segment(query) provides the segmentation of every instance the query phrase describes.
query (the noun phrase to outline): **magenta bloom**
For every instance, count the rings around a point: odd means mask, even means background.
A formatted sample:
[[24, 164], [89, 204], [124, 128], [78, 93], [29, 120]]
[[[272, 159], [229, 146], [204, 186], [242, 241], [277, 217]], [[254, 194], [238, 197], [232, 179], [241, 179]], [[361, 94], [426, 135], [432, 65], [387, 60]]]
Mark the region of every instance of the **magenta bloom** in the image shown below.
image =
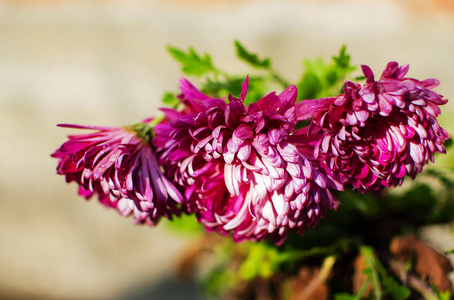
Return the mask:
[[155, 126], [156, 136], [153, 140], [168, 177], [185, 190], [186, 201], [184, 205], [185, 212], [195, 212], [198, 219], [206, 228], [226, 235], [231, 233], [235, 241], [273, 239], [278, 243], [282, 241], [292, 229], [300, 233], [306, 228], [314, 226], [325, 214], [328, 209], [336, 209], [337, 203], [331, 193], [330, 188], [341, 190], [343, 186], [333, 178], [333, 174], [323, 162], [314, 159], [313, 154], [314, 141], [309, 137], [307, 130], [301, 131], [298, 139], [292, 139], [297, 119], [295, 115], [296, 87], [292, 85], [279, 95], [272, 93], [247, 107], [243, 104], [247, 91], [249, 80], [245, 80], [240, 98], [229, 97], [229, 101], [209, 98], [185, 80], [181, 81], [182, 99], [191, 107], [180, 112], [165, 109], [169, 122]]
[[70, 125], [58, 125], [64, 127], [97, 130], [89, 134], [69, 136], [69, 140], [62, 145], [52, 156], [59, 159], [57, 174], [65, 175], [67, 183], [74, 181], [79, 184], [79, 193], [88, 199], [96, 193], [100, 202], [109, 207], [115, 208], [124, 216], [134, 213], [135, 221], [139, 223], [145, 222], [151, 225], [155, 224], [161, 216], [172, 218], [172, 214], [177, 213], [177, 203], [182, 202], [182, 196], [172, 183], [161, 173], [156, 156], [145, 134], [136, 131], [132, 128], [116, 128]]
[[343, 183], [349, 183], [359, 190], [378, 190], [385, 187], [401, 185], [406, 174], [414, 178], [429, 161], [433, 161], [434, 153], [446, 153], [442, 143], [448, 138], [448, 134], [438, 123], [436, 119], [440, 112], [439, 105], [447, 104], [447, 99], [431, 90], [439, 85], [439, 81], [435, 79], [419, 80], [404, 77], [409, 69], [408, 65], [400, 66], [395, 62], [389, 62], [379, 81], [374, 81], [374, 74], [368, 66], [361, 66], [367, 80], [363, 86], [349, 81], [345, 84], [344, 93], [336, 97], [313, 100], [306, 100], [299, 103], [297, 110], [301, 119], [314, 115], [312, 126], [319, 126], [325, 134], [316, 148], [316, 153], [327, 155], [332, 172], [339, 172]]

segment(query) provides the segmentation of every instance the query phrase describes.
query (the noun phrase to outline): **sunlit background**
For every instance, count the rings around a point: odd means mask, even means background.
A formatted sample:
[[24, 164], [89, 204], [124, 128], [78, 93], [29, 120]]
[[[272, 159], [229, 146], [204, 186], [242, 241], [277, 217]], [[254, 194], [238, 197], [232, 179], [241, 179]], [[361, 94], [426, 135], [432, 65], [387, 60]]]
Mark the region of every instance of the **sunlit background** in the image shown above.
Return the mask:
[[[238, 39], [249, 49], [272, 58], [276, 69], [291, 81], [297, 81], [302, 69], [301, 59], [321, 57], [328, 60], [345, 43], [355, 65], [367, 64], [379, 75], [388, 61], [392, 60], [411, 65], [409, 76], [421, 79], [436, 77], [443, 83], [436, 91], [454, 100], [454, 6], [450, 0], [304, 1], [248, 1], [156, 0], [102, 1], [13, 0], [0, 2], [0, 269], [0, 299], [204, 299], [187, 283], [171, 285], [176, 263], [192, 239], [171, 233], [162, 226], [154, 228], [133, 225], [131, 219], [122, 218], [114, 211], [103, 208], [95, 201], [87, 202], [76, 195], [76, 185], [65, 185], [63, 177], [55, 175], [56, 161], [49, 156], [65, 139], [68, 130], [55, 127], [58, 122], [97, 125], [127, 125], [157, 114], [162, 94], [166, 91], [176, 91], [181, 74], [177, 65], [166, 52], [166, 46], [171, 45], [185, 49], [190, 46], [201, 52], [211, 53], [215, 65], [229, 72], [247, 72], [248, 68], [235, 59], [233, 40]], [[454, 101], [443, 107], [440, 123], [454, 135]], [[452, 164], [453, 159], [438, 156], [439, 164]], [[439, 239], [449, 239], [442, 234]]]

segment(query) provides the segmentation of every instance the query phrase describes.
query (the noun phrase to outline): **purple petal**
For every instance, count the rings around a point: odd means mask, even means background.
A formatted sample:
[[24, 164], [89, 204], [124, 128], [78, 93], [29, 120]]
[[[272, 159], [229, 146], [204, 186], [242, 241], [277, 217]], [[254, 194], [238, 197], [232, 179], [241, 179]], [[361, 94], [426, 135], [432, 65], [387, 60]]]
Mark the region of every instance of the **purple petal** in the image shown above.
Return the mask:
[[249, 77], [248, 75], [242, 85], [242, 90], [240, 96], [240, 100], [244, 101], [248, 90], [249, 82]]

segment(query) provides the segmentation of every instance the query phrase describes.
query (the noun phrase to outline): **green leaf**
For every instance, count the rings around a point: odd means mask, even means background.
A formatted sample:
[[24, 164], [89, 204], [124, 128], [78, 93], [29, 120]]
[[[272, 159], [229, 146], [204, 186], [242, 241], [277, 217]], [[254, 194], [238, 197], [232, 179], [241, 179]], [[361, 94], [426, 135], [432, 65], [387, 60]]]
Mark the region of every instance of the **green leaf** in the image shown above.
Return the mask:
[[180, 101], [178, 98], [176, 98], [175, 94], [174, 94], [170, 92], [165, 92], [163, 96], [162, 97], [162, 103], [166, 106], [170, 107], [175, 108], [179, 105]]
[[451, 147], [453, 145], [453, 141], [452, 137], [449, 137], [448, 139], [443, 142], [443, 146], [447, 149]]
[[[235, 97], [239, 97], [242, 89], [242, 84], [246, 78], [243, 77], [234, 76], [221, 80], [214, 80], [207, 78], [207, 81], [203, 85], [201, 89], [203, 93], [210, 95], [216, 95], [216, 97], [225, 97], [231, 94]], [[249, 86], [247, 95], [245, 101], [244, 100], [245, 105], [256, 102], [264, 96], [265, 90], [265, 85], [264, 81], [262, 77], [253, 76], [249, 76]]]
[[205, 54], [202, 58], [193, 48], [189, 48], [187, 53], [181, 50], [171, 46], [168, 46], [167, 49], [172, 56], [182, 65], [182, 71], [186, 74], [190, 75], [201, 76], [210, 73], [218, 73], [219, 71], [213, 66], [210, 54]]
[[388, 276], [384, 276], [382, 280], [382, 282], [384, 289], [384, 293], [389, 295], [395, 300], [402, 300], [406, 299], [410, 296], [411, 292], [407, 287], [397, 284], [399, 283], [392, 278], [392, 277]]
[[271, 62], [269, 58], [261, 59], [259, 59], [257, 54], [252, 53], [246, 50], [242, 44], [237, 40], [235, 43], [236, 53], [239, 58], [247, 62], [253, 66], [257, 68], [270, 68], [271, 64]]
[[207, 78], [206, 82], [203, 85], [201, 89], [202, 92], [209, 95], [216, 95], [216, 97], [224, 97], [229, 95], [227, 94], [231, 94], [235, 97], [239, 97], [241, 90], [241, 86], [244, 80], [244, 77], [233, 77], [235, 78], [230, 78], [223, 80], [214, 80]]
[[269, 246], [264, 243], [251, 243], [247, 256], [240, 267], [239, 273], [241, 277], [245, 280], [251, 280], [257, 277], [262, 277], [267, 278], [271, 276], [278, 269], [280, 261], [279, 256], [278, 250], [273, 246]]
[[306, 72], [303, 76], [301, 80], [301, 84], [298, 85], [298, 94], [301, 98], [302, 99], [314, 99], [318, 96], [317, 95], [321, 93], [324, 87], [323, 86], [322, 82], [320, 80], [314, 73], [310, 72]]
[[446, 292], [442, 292], [438, 291], [437, 294], [437, 300], [448, 300], [452, 299], [451, 296], [451, 294], [449, 290], [444, 291]]
[[355, 69], [355, 67], [351, 66], [350, 63], [350, 56], [346, 51], [346, 47], [347, 46], [343, 45], [340, 50], [338, 56], [333, 56], [332, 58], [337, 67], [342, 70], [345, 70], [346, 72], [351, 71]]
[[165, 219], [167, 222], [168, 228], [172, 230], [177, 233], [180, 233], [198, 234], [202, 233], [204, 231], [202, 226], [196, 219], [194, 215], [189, 215], [183, 214], [179, 217], [175, 217], [171, 220], [168, 221]]
[[334, 296], [334, 299], [337, 300], [355, 300], [355, 296], [347, 293], [339, 293]]
[[446, 256], [447, 255], [452, 254], [454, 254], [454, 249], [452, 249], [445, 251]]
[[216, 298], [217, 300], [218, 296], [234, 286], [237, 282], [237, 278], [235, 273], [228, 269], [224, 265], [220, 265], [215, 268], [209, 272], [208, 276], [205, 276], [202, 282], [202, 290], [209, 296], [217, 296]]
[[338, 55], [332, 57], [332, 62], [328, 63], [319, 58], [312, 60], [305, 60], [303, 63], [304, 69], [304, 73], [300, 81], [297, 85], [299, 94], [299, 99], [310, 99], [333, 96], [336, 96], [342, 92], [342, 89], [348, 74], [355, 70], [355, 67], [350, 65], [350, 55], [347, 54], [345, 45], [341, 47]]

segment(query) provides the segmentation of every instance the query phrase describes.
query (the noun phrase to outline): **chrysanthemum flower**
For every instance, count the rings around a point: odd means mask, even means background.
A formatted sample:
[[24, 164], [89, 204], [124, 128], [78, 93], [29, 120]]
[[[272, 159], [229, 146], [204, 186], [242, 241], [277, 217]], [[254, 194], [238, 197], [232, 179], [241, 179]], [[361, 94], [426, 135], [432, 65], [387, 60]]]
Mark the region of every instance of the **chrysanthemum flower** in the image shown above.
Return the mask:
[[128, 128], [117, 128], [71, 125], [64, 124], [58, 126], [73, 128], [97, 130], [88, 134], [69, 136], [69, 140], [62, 145], [52, 156], [59, 159], [57, 174], [65, 175], [67, 182], [75, 182], [79, 184], [79, 194], [87, 198], [97, 194], [100, 202], [109, 207], [115, 208], [123, 215], [134, 214], [136, 222], [140, 223], [145, 222], [153, 226], [161, 216], [170, 217], [177, 212], [177, 203], [182, 202], [182, 196], [172, 183], [161, 173], [157, 158], [151, 145], [143, 124]]
[[248, 87], [248, 79], [244, 83], [240, 98], [229, 96], [228, 103], [224, 100], [212, 99], [198, 91], [186, 80], [181, 80], [182, 100], [191, 101], [191, 112], [165, 111], [169, 122], [160, 124], [155, 127], [156, 136], [153, 141], [169, 178], [184, 189], [187, 201], [184, 205], [186, 212], [195, 212], [198, 219], [209, 230], [213, 230], [226, 235], [231, 233], [235, 241], [273, 239], [278, 243], [283, 241], [291, 229], [301, 233], [304, 229], [314, 226], [327, 210], [337, 208], [337, 202], [332, 195], [330, 189], [342, 190], [342, 185], [334, 179], [331, 172], [324, 163], [313, 159], [313, 147], [306, 131], [302, 132], [297, 142], [293, 142], [291, 137], [295, 130], [296, 118], [294, 111], [296, 98], [296, 86], [291, 86], [279, 95], [271, 93], [246, 108], [244, 101]]
[[332, 172], [339, 172], [343, 183], [349, 183], [359, 190], [378, 190], [385, 187], [401, 185], [406, 174], [413, 178], [422, 171], [423, 166], [434, 159], [434, 153], [446, 153], [442, 142], [448, 138], [448, 134], [438, 123], [436, 119], [440, 112], [439, 105], [447, 104], [447, 99], [431, 90], [439, 85], [439, 81], [435, 79], [420, 80], [404, 77], [409, 69], [408, 65], [400, 66], [395, 62], [389, 62], [379, 81], [374, 81], [374, 74], [368, 66], [361, 66], [367, 80], [363, 86], [352, 82], [346, 82], [343, 93], [337, 97], [303, 101], [298, 104], [297, 111], [301, 119], [314, 115], [312, 126], [319, 126], [325, 134], [316, 148], [316, 152], [327, 154]]

